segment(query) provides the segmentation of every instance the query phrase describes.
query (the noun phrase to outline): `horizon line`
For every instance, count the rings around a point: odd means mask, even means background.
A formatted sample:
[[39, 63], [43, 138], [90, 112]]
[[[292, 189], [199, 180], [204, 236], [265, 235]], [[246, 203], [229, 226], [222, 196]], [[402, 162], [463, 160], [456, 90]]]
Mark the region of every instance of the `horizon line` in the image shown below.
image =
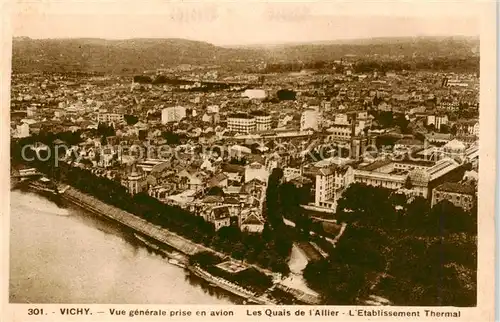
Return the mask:
[[471, 38], [480, 40], [480, 35], [451, 34], [447, 35], [438, 34], [434, 35], [423, 35], [401, 36], [380, 36], [356, 38], [342, 38], [318, 40], [306, 41], [292, 41], [278, 42], [238, 44], [218, 44], [208, 41], [195, 39], [175, 37], [141, 37], [119, 38], [108, 38], [79, 36], [73, 37], [46, 37], [42, 38], [26, 36], [12, 36], [12, 40], [23, 38], [31, 40], [86, 40], [121, 41], [144, 40], [181, 40], [204, 43], [220, 47], [251, 47], [274, 46], [309, 45], [332, 44], [339, 44], [360, 41], [402, 39], [431, 38]]

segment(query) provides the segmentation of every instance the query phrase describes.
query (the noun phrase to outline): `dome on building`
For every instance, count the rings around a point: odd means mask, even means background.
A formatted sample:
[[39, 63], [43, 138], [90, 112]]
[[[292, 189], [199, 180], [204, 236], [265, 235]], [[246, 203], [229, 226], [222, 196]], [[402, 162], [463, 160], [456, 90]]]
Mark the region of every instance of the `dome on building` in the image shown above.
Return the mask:
[[453, 151], [464, 151], [466, 148], [465, 144], [462, 142], [456, 139], [455, 139], [445, 144], [443, 148], [446, 150]]

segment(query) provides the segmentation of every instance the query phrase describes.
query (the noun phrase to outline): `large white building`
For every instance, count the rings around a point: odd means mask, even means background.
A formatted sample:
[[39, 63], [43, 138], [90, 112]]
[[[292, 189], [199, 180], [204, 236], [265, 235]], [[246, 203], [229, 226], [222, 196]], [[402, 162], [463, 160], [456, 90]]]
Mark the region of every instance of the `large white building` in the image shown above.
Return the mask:
[[382, 161], [376, 161], [370, 164], [361, 167], [355, 170], [354, 175], [354, 181], [356, 182], [374, 186], [378, 186], [391, 189], [398, 189], [403, 188], [405, 182], [408, 175], [408, 167], [388, 160], [384, 160]]
[[[430, 183], [439, 179], [460, 167], [459, 163], [449, 158], [445, 158], [436, 162], [426, 161], [399, 161], [395, 162], [389, 160], [377, 161], [363, 167], [358, 168], [354, 172], [354, 182], [363, 183], [369, 185], [382, 187], [396, 190], [401, 189], [410, 190], [413, 195], [420, 196], [426, 198], [430, 197]], [[412, 187], [404, 187], [408, 181]]]
[[245, 167], [245, 182], [249, 182], [253, 180], [253, 179], [257, 179], [261, 181], [261, 182], [265, 182], [267, 183], [269, 175], [270, 175], [269, 171], [267, 170], [265, 166], [257, 162], [255, 162], [250, 164]]
[[353, 170], [351, 166], [340, 166], [333, 165], [318, 169], [316, 174], [315, 189], [315, 206], [335, 210], [337, 206], [337, 202], [345, 188], [349, 186], [353, 181]]
[[302, 112], [301, 118], [300, 129], [302, 131], [309, 129], [315, 130], [315, 131], [319, 130], [320, 116], [320, 114], [318, 110], [314, 109], [306, 109], [306, 110]]
[[254, 117], [244, 113], [236, 113], [228, 115], [227, 120], [227, 127], [229, 131], [240, 133], [248, 133], [255, 132], [256, 128], [256, 120]]
[[438, 130], [440, 130], [442, 125], [447, 125], [448, 123], [448, 119], [447, 115], [428, 115], [427, 118], [427, 125], [434, 125], [434, 127]]
[[261, 111], [255, 111], [249, 114], [255, 118], [255, 123], [256, 131], [266, 131], [271, 129], [272, 127], [272, 119], [271, 115], [265, 112]]
[[353, 131], [352, 125], [344, 124], [335, 124], [333, 125], [327, 129], [328, 134], [329, 132], [328, 138], [331, 140], [350, 140], [353, 136], [357, 136], [361, 134], [362, 134], [363, 128], [356, 126]]
[[227, 126], [229, 131], [240, 133], [246, 133], [246, 134], [258, 131], [266, 131], [272, 129], [272, 117], [267, 113], [263, 111], [254, 111], [248, 114], [246, 113], [237, 113], [229, 114], [227, 118]]
[[265, 90], [261, 89], [247, 89], [242, 93], [242, 97], [245, 97], [251, 99], [263, 99], [267, 97], [267, 94]]
[[184, 118], [186, 117], [186, 108], [182, 106], [176, 106], [174, 107], [169, 107], [165, 108], [162, 110], [161, 119], [162, 124], [164, 124], [174, 122], [178, 122]]
[[124, 121], [124, 116], [123, 114], [113, 113], [103, 112], [99, 112], [97, 118], [98, 123], [107, 123], [105, 124], [114, 123], [120, 123]]
[[29, 124], [25, 123], [20, 124], [22, 125], [17, 125], [15, 131], [14, 129], [13, 134], [12, 136], [16, 138], [22, 138], [30, 136], [30, 128]]

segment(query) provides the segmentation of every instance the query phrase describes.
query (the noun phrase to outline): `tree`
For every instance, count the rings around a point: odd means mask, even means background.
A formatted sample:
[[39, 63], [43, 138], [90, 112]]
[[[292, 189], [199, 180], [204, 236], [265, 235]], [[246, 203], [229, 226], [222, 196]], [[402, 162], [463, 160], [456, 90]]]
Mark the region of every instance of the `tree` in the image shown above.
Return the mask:
[[109, 143], [107, 143], [107, 139], [105, 135], [103, 135], [100, 140], [101, 146], [105, 146]]
[[97, 164], [99, 164], [99, 163], [101, 159], [101, 151], [97, 150], [99, 151], [96, 151], [94, 158]]
[[320, 290], [326, 304], [346, 305], [351, 305], [355, 304], [357, 299], [366, 287], [366, 278], [365, 273], [360, 268], [341, 261], [329, 261], [323, 258], [322, 260], [309, 262], [303, 272], [303, 275], [310, 287], [317, 290]]
[[297, 188], [294, 184], [287, 182], [280, 185], [279, 190], [279, 198], [281, 206], [282, 206], [283, 216], [292, 221], [297, 221], [301, 215], [300, 198], [299, 192]]
[[126, 120], [127, 125], [135, 125], [139, 120], [137, 116], [133, 115], [125, 114], [124, 116], [125, 122]]
[[144, 83], [148, 84], [152, 83], [152, 79], [150, 77], [143, 75], [138, 75], [134, 76], [134, 82], [137, 83]]
[[[373, 187], [360, 183], [354, 183], [347, 188], [338, 202], [337, 211], [337, 221], [358, 225], [375, 225], [378, 227], [384, 225], [393, 226], [397, 218], [396, 211], [390, 201], [390, 197], [392, 193], [390, 189], [379, 187]], [[375, 208], [373, 205], [377, 205]]]
[[98, 126], [97, 131], [98, 135], [107, 137], [116, 135], [115, 131], [113, 127], [104, 123], [99, 123]]
[[284, 224], [282, 216], [282, 211], [280, 207], [279, 198], [279, 188], [280, 182], [283, 176], [283, 171], [279, 168], [274, 168], [272, 172], [269, 177], [266, 192], [266, 216], [271, 228], [274, 230], [281, 228]]
[[436, 235], [444, 233], [460, 233], [462, 232], [474, 235], [477, 234], [477, 222], [475, 217], [470, 215], [461, 208], [456, 206], [447, 200], [443, 200], [433, 207], [429, 215], [429, 227]]
[[[354, 183], [346, 189], [338, 203], [337, 220], [348, 224], [334, 248], [330, 249], [328, 259], [309, 263], [304, 271], [304, 277], [309, 286], [324, 295], [326, 302], [336, 304], [356, 304], [356, 298], [363, 294], [376, 292], [388, 298], [397, 305], [475, 305], [477, 254], [477, 217], [468, 213], [448, 202], [439, 203], [431, 209], [428, 199], [417, 197], [408, 205], [405, 196], [383, 188]], [[404, 207], [398, 212], [394, 211], [395, 205]], [[378, 284], [373, 282], [383, 276]]]
[[456, 125], [455, 123], [450, 129], [449, 133], [455, 136], [457, 134], [458, 130], [457, 126]]
[[394, 125], [394, 115], [392, 111], [382, 111], [380, 112], [375, 114], [375, 119], [379, 125], [385, 128], [393, 127]]
[[383, 248], [387, 243], [387, 239], [381, 232], [383, 231], [376, 231], [370, 228], [348, 226], [340, 239], [337, 243], [331, 258], [337, 258], [347, 263], [361, 267], [367, 271], [383, 271], [387, 262], [385, 252]]
[[165, 131], [167, 132], [162, 132], [162, 137], [167, 140], [167, 144], [172, 145], [177, 145], [181, 143], [181, 139], [180, 135], [177, 134], [170, 131]]
[[398, 114], [394, 121], [394, 124], [400, 128], [402, 134], [408, 134], [412, 132], [409, 129], [409, 124], [410, 124], [409, 120], [407, 120], [404, 114]]
[[196, 254], [190, 257], [190, 260], [189, 260], [191, 264], [197, 264], [203, 267], [211, 266], [216, 265], [221, 262], [221, 259], [217, 257], [211, 253], [207, 251], [203, 251]]
[[449, 131], [451, 131], [449, 126], [445, 124], [442, 124], [440, 127], [439, 132], [442, 133], [447, 134], [451, 132]]
[[207, 191], [207, 195], [218, 196], [224, 196], [224, 192], [222, 188], [218, 186], [214, 186], [208, 189], [210, 190]]
[[279, 100], [295, 100], [296, 98], [296, 94], [294, 91], [285, 89], [280, 89], [282, 90], [278, 90], [276, 95]]
[[409, 230], [413, 232], [423, 233], [427, 232], [429, 219], [428, 217], [430, 212], [430, 205], [428, 201], [424, 198], [419, 196], [414, 199], [411, 203], [407, 205], [406, 210], [402, 217], [401, 228]]
[[411, 190], [413, 187], [413, 185], [410, 177], [408, 176], [405, 181], [404, 186], [405, 189]]
[[226, 226], [228, 227], [223, 227], [218, 230], [217, 233], [221, 240], [223, 240], [230, 244], [233, 243], [239, 242], [241, 239], [241, 231], [235, 226]]

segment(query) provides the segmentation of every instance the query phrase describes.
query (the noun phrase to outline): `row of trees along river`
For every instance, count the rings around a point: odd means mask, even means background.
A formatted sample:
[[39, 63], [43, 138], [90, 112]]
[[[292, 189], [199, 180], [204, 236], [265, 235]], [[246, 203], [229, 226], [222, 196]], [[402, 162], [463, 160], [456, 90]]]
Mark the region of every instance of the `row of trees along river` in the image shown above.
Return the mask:
[[[41, 161], [46, 157], [36, 158], [34, 154], [30, 155], [31, 150], [27, 149], [24, 154], [29, 159], [34, 158], [29, 164], [56, 181], [64, 182], [109, 204], [141, 217], [155, 224], [159, 225], [193, 241], [227, 254], [234, 258], [247, 261], [283, 274], [289, 274], [289, 269], [287, 263], [291, 250], [293, 237], [288, 235], [288, 230], [266, 224], [262, 235], [242, 232], [235, 226], [225, 227], [216, 231], [213, 224], [205, 221], [201, 216], [197, 216], [179, 207], [165, 204], [145, 193], [141, 193], [131, 196], [126, 189], [120, 182], [97, 176], [88, 169], [74, 167], [67, 163], [60, 161], [56, 163], [53, 158], [55, 153], [51, 152], [46, 161]], [[52, 142], [57, 139], [62, 139], [71, 144], [79, 142], [80, 134], [76, 132], [50, 135], [35, 136], [11, 142], [11, 156], [13, 164], [26, 162], [22, 156], [22, 150], [24, 146], [40, 142], [47, 145], [53, 152], [56, 147]]]
[[[337, 220], [348, 225], [335, 248], [321, 236], [326, 234], [320, 224], [309, 219], [299, 205], [307, 192], [288, 184], [281, 184], [282, 171], [276, 168], [269, 177], [264, 214], [267, 220], [263, 234], [259, 235], [242, 232], [235, 226], [227, 227], [215, 231], [214, 226], [201, 218], [178, 207], [166, 205], [144, 193], [131, 196], [119, 182], [96, 176], [90, 170], [78, 168], [62, 162], [56, 167], [53, 158], [46, 161], [34, 160], [30, 164], [57, 181], [65, 182], [112, 205], [166, 228], [192, 240], [242, 260], [285, 274], [290, 273], [287, 263], [293, 241], [313, 240], [330, 255], [326, 258], [309, 262], [304, 271], [304, 276], [309, 286], [321, 293], [326, 304], [354, 304], [367, 295], [373, 293], [387, 297], [397, 305], [439, 305], [476, 306], [477, 237], [477, 207], [467, 213], [447, 202], [443, 202], [432, 208], [425, 198], [417, 198], [409, 202], [405, 196], [384, 188], [370, 187], [360, 184], [353, 184], [348, 188], [339, 202]], [[58, 138], [72, 145], [80, 141], [80, 132], [71, 133], [49, 134], [12, 141], [11, 156], [13, 164], [24, 162], [21, 152], [24, 145], [41, 142], [54, 149], [52, 142]], [[286, 226], [283, 222], [283, 216], [297, 222], [296, 228]]]

